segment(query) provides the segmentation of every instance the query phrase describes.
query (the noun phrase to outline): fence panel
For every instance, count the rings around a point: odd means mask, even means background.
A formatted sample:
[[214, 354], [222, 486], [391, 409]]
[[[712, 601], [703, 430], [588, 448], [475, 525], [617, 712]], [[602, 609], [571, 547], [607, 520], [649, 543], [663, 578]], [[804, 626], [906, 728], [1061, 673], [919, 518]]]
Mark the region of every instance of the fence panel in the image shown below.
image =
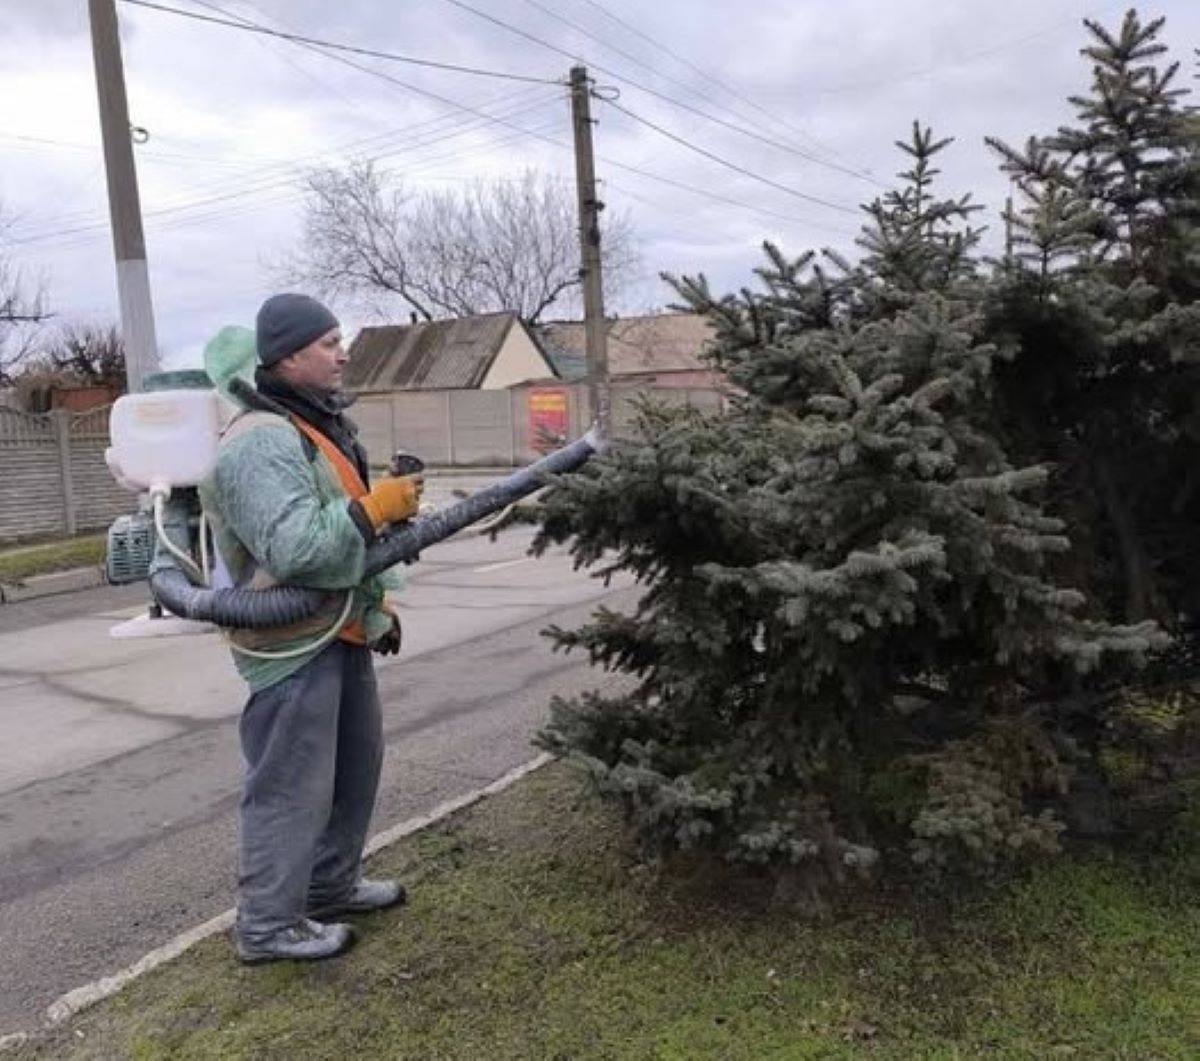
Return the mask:
[[349, 409], [349, 414], [359, 428], [359, 440], [366, 449], [371, 465], [382, 465], [387, 463], [395, 448], [393, 444], [393, 409], [391, 395], [364, 395]]
[[40, 443], [17, 443], [7, 439], [0, 447], [0, 541], [66, 532], [64, 504], [57, 446], [52, 438]]
[[115, 482], [104, 461], [104, 451], [109, 444], [106, 437], [72, 440], [70, 473], [73, 490], [74, 513], [76, 528], [79, 532], [104, 529], [118, 516], [136, 512], [138, 500], [135, 494], [121, 487]]
[[42, 535], [68, 534], [103, 529], [118, 515], [135, 510], [136, 498], [115, 483], [104, 460], [111, 407], [107, 406], [78, 415], [60, 411], [45, 416], [0, 408], [0, 542]]
[[0, 407], [0, 445], [22, 446], [53, 443], [54, 432], [51, 420], [48, 416], [27, 413], [15, 409]]
[[451, 412], [448, 391], [399, 393], [392, 394], [392, 451], [401, 450], [414, 454], [431, 465], [456, 463], [450, 421]]
[[[108, 442], [109, 406], [78, 415], [62, 412], [40, 416], [0, 407], [0, 542], [37, 535], [72, 533], [105, 528], [116, 516], [135, 510], [137, 500], [114, 482], [102, 458]], [[525, 464], [538, 457], [532, 438], [528, 388], [510, 390], [413, 392], [362, 396], [352, 411], [373, 464], [381, 467], [397, 449], [412, 452], [431, 465], [502, 466]], [[615, 435], [627, 435], [633, 420], [633, 399], [640, 394], [672, 404], [685, 402], [710, 412], [721, 412], [725, 403], [719, 392], [705, 388], [663, 388], [630, 390], [617, 388], [613, 395]], [[591, 423], [585, 386], [566, 384], [569, 434], [577, 438]]]
[[73, 438], [100, 439], [104, 440], [106, 445], [109, 438], [109, 425], [112, 406], [108, 405], [72, 416], [70, 422], [70, 431]]
[[450, 420], [453, 432], [454, 462], [459, 465], [514, 465], [515, 459], [511, 399], [507, 390], [483, 391], [464, 391], [449, 392]]

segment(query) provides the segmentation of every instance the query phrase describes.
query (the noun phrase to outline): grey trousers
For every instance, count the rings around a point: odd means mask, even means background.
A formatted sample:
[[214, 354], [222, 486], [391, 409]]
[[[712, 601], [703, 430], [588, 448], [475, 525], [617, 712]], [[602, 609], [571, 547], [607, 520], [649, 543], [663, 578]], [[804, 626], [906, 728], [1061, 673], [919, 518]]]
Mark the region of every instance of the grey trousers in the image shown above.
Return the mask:
[[297, 922], [308, 908], [345, 897], [359, 879], [362, 853], [376, 797], [383, 749], [381, 712], [370, 650], [336, 641], [284, 681], [250, 695], [240, 722], [241, 744], [247, 767], [241, 803], [237, 932], [245, 939], [261, 938]]

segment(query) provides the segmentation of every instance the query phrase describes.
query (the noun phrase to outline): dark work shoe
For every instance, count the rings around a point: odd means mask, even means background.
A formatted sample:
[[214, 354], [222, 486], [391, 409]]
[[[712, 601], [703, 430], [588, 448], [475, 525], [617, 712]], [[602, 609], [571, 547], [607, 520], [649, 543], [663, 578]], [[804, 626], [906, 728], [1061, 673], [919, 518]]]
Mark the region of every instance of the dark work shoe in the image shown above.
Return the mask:
[[354, 931], [348, 924], [322, 924], [304, 918], [294, 925], [258, 939], [248, 940], [238, 934], [236, 942], [238, 956], [243, 964], [257, 964], [282, 960], [311, 961], [331, 958], [348, 951], [355, 941]]
[[354, 887], [348, 895], [339, 900], [313, 903], [310, 907], [307, 917], [322, 920], [346, 914], [366, 913], [385, 909], [403, 904], [407, 897], [403, 885], [394, 880], [373, 880], [362, 878]]

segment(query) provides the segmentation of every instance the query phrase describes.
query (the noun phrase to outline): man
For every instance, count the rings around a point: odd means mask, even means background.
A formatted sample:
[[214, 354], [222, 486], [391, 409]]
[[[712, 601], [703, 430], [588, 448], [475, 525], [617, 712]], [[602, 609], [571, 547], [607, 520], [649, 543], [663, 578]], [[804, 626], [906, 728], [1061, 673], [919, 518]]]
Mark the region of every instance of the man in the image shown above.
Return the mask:
[[234, 632], [230, 638], [237, 668], [251, 689], [239, 728], [247, 770], [241, 804], [236, 948], [243, 963], [321, 959], [340, 954], [353, 944], [353, 930], [336, 917], [399, 905], [406, 897], [399, 882], [363, 878], [361, 856], [376, 796], [382, 758], [381, 712], [370, 653], [399, 651], [399, 622], [383, 606], [383, 583], [363, 577], [366, 548], [386, 525], [415, 515], [423, 482], [419, 476], [388, 478], [369, 488], [367, 458], [343, 409], [349, 404], [340, 390], [346, 357], [337, 320], [325, 306], [302, 294], [280, 294], [268, 299], [257, 314], [256, 408], [242, 412], [224, 433], [214, 473], [200, 489], [222, 559], [236, 585], [254, 588], [288, 585], [331, 590], [329, 606], [311, 619], [285, 628]]

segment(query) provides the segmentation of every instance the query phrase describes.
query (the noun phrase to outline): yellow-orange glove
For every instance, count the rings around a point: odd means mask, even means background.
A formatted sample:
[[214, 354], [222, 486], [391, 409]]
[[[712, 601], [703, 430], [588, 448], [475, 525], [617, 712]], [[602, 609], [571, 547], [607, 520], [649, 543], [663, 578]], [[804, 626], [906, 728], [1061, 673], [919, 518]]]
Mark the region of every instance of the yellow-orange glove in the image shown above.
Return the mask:
[[385, 524], [403, 521], [417, 514], [419, 493], [418, 486], [412, 476], [384, 478], [377, 482], [367, 494], [357, 500], [377, 531]]

